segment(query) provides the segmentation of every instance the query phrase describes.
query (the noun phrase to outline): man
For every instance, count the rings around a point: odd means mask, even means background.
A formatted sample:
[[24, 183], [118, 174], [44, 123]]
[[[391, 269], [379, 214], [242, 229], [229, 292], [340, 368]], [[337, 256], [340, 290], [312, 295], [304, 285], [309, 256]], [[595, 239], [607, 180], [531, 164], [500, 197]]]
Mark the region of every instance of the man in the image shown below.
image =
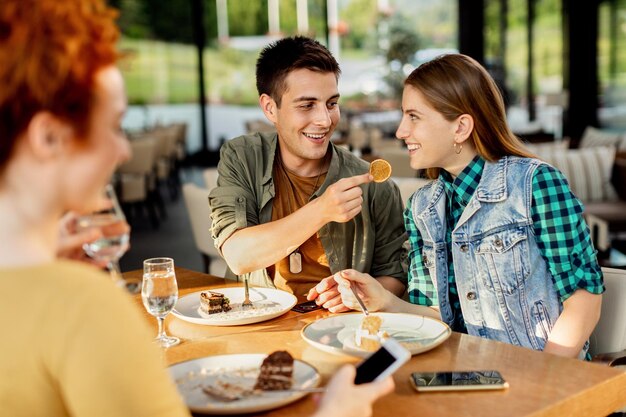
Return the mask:
[[210, 194], [209, 203], [212, 210], [212, 235], [231, 271], [240, 276], [245, 275], [253, 285], [277, 287], [312, 300], [334, 312], [347, 310], [343, 305], [332, 274], [346, 268], [367, 271], [393, 293], [401, 295], [406, 287], [406, 272], [402, 262], [406, 259], [406, 251], [403, 247], [406, 237], [402, 219], [402, 202], [397, 186], [391, 182], [372, 183], [366, 162], [333, 145], [329, 140], [340, 118], [338, 86], [339, 66], [328, 50], [315, 40], [303, 37], [281, 39], [267, 47], [261, 53], [257, 62], [256, 77], [260, 105], [266, 117], [275, 126], [277, 133], [259, 133], [238, 137], [224, 144], [221, 150], [218, 185]]

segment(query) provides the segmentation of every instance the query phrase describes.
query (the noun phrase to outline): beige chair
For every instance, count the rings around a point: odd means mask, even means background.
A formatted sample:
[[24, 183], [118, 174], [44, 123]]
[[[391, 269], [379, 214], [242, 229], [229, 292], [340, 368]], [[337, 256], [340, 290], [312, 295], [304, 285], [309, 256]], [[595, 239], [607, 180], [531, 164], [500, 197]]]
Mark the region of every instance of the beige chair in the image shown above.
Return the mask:
[[378, 150], [379, 156], [383, 159], [387, 160], [392, 165], [392, 177], [406, 177], [413, 178], [417, 177], [417, 171], [410, 167], [410, 159], [407, 148], [396, 148], [390, 147], [388, 148], [383, 148]]
[[211, 235], [211, 224], [210, 209], [208, 203], [209, 190], [191, 183], [187, 183], [182, 186], [183, 195], [193, 233], [195, 244], [202, 256], [206, 272], [216, 276], [223, 277], [226, 271], [226, 264], [215, 247]]
[[217, 168], [208, 168], [203, 171], [202, 175], [204, 180], [205, 186], [207, 189], [211, 190], [217, 186], [218, 172]]
[[253, 120], [249, 120], [245, 122], [245, 128], [247, 133], [266, 132], [275, 132], [276, 130], [273, 124], [272, 124], [266, 120], [262, 119], [257, 119]]
[[352, 125], [348, 133], [347, 142], [351, 149], [360, 151], [367, 146], [369, 146], [369, 139], [367, 130], [363, 127], [359, 125]]
[[[626, 365], [626, 270], [611, 268], [602, 268], [606, 290], [603, 296], [601, 317], [590, 339], [591, 344], [590, 348], [590, 352], [594, 357], [605, 358], [607, 362], [615, 364], [615, 360], [623, 365]], [[614, 356], [614, 360], [609, 358]]]
[[132, 152], [132, 157], [118, 168], [119, 182], [120, 186], [119, 195], [120, 202], [127, 207], [134, 208], [147, 209], [151, 222], [155, 228], [159, 226], [159, 219], [156, 211], [155, 202], [152, 198], [152, 194], [154, 185], [154, 168], [156, 156], [156, 140], [148, 136], [142, 136], [130, 141], [130, 145]]
[[[603, 294], [601, 316], [599, 321], [590, 338], [590, 351], [594, 362], [601, 362], [626, 371], [626, 270], [611, 268], [602, 268], [606, 290]], [[626, 408], [616, 411], [622, 413], [626, 413]]]
[[398, 185], [402, 197], [403, 205], [405, 206], [410, 196], [417, 190], [430, 182], [430, 180], [421, 178], [417, 178], [399, 177], [392, 176], [391, 179]]

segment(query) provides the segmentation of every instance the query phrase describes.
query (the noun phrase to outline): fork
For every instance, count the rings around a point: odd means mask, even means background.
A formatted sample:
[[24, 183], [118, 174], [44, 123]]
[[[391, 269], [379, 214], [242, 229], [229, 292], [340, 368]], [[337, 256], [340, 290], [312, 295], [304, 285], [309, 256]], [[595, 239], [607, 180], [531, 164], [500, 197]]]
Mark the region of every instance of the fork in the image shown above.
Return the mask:
[[249, 288], [248, 279], [244, 277], [245, 293], [245, 297], [243, 302], [242, 303], [242, 308], [245, 310], [253, 307], [253, 303], [250, 301], [249, 294]]
[[358, 294], [353, 283], [350, 286], [350, 287], [354, 296], [362, 310], [362, 311], [367, 317], [369, 314], [369, 312], [363, 301], [359, 295]]

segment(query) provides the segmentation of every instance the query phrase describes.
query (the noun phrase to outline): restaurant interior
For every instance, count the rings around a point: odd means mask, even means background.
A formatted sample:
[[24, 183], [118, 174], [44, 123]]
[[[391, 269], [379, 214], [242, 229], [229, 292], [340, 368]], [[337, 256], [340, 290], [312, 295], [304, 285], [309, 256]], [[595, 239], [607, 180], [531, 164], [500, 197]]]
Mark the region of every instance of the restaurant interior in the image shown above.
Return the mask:
[[[118, 168], [112, 185], [131, 229], [129, 250], [118, 260], [125, 281], [141, 283], [146, 258], [168, 257], [175, 261], [179, 302], [165, 320], [166, 333], [180, 340], [163, 351], [163, 357], [193, 414], [310, 415], [315, 409], [313, 388], [324, 385], [343, 363], [359, 364], [369, 353], [347, 344], [345, 332], [360, 325], [363, 313], [333, 314], [323, 309], [293, 310], [294, 304], [307, 301], [301, 294], [274, 294], [281, 291], [250, 287], [250, 299], [260, 307], [268, 297], [282, 309], [221, 320], [197, 313], [199, 292], [218, 289], [235, 305], [244, 297], [244, 282], [224, 278], [228, 267], [213, 243], [208, 195], [217, 185], [221, 146], [234, 137], [253, 132], [272, 132], [274, 128], [259, 109], [253, 83], [254, 59], [262, 47], [284, 36], [303, 34], [315, 37], [335, 54], [343, 71], [339, 80], [341, 116], [332, 142], [368, 162], [382, 158], [391, 164], [391, 180], [399, 187], [404, 204], [414, 192], [430, 182], [424, 172], [411, 169], [405, 143], [395, 138], [400, 118], [397, 82], [414, 68], [441, 53], [458, 52], [474, 58], [488, 69], [504, 97], [509, 125], [536, 156], [561, 170], [585, 208], [584, 213], [604, 276], [605, 286], [600, 321], [590, 340], [593, 361], [568, 359], [450, 331], [444, 323], [420, 316], [421, 340], [410, 346], [411, 359], [394, 372], [395, 391], [375, 402], [372, 415], [620, 416], [626, 411], [626, 126], [626, 0], [403, 0], [315, 0], [301, 1], [183, 0], [167, 2], [108, 0], [120, 13], [124, 59], [120, 65], [127, 84], [129, 107], [124, 125], [134, 156]], [[228, 400], [198, 390], [196, 376], [218, 368], [257, 366], [265, 356], [276, 350], [288, 350], [295, 359], [294, 381], [303, 389], [263, 399], [244, 397]], [[454, 372], [470, 379], [465, 372], [498, 370], [507, 383], [498, 385], [495, 377], [484, 371], [478, 378], [492, 389], [479, 391], [417, 392], [417, 375], [441, 371]], [[416, 332], [404, 314], [380, 313], [386, 326], [397, 332]], [[156, 321], [143, 310], [140, 294], [133, 297], [156, 333]]]

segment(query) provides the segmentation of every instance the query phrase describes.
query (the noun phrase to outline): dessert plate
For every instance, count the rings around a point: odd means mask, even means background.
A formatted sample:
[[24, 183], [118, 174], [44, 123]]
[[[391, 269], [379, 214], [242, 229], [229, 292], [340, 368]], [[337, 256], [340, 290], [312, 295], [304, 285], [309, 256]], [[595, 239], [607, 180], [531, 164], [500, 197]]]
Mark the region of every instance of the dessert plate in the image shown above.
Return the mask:
[[[389, 336], [394, 338], [410, 351], [413, 355], [427, 351], [434, 348], [446, 340], [451, 334], [451, 330], [448, 325], [439, 320], [419, 315], [399, 313], [369, 313], [382, 317], [381, 330], [387, 332]], [[337, 315], [318, 320], [309, 324], [302, 329], [301, 335], [305, 341], [319, 349], [331, 353], [364, 357], [370, 356], [371, 352], [360, 349], [355, 342], [355, 334], [365, 316], [361, 313]]]
[[251, 324], [275, 318], [289, 311], [296, 304], [297, 298], [293, 295], [279, 289], [250, 287], [250, 299], [255, 307], [245, 310], [241, 308], [241, 304], [244, 299], [244, 287], [225, 287], [223, 288], [211, 288], [210, 290], [222, 293], [230, 300], [231, 311], [209, 315], [200, 311], [200, 291], [189, 294], [180, 298], [177, 302], [172, 314], [182, 320], [198, 324], [218, 326], [229, 326]]
[[[203, 392], [202, 387], [218, 383], [235, 385], [244, 388], [250, 388], [254, 386], [262, 362], [267, 354], [233, 354], [206, 357], [175, 364], [169, 367], [170, 374], [189, 409], [193, 412], [224, 415], [230, 414], [253, 413], [270, 410], [293, 402], [305, 396], [307, 392], [279, 391], [273, 392], [269, 391], [232, 401], [225, 401], [217, 399]], [[305, 362], [294, 359], [293, 389], [303, 389], [317, 387], [321, 380], [320, 374], [314, 367]]]

